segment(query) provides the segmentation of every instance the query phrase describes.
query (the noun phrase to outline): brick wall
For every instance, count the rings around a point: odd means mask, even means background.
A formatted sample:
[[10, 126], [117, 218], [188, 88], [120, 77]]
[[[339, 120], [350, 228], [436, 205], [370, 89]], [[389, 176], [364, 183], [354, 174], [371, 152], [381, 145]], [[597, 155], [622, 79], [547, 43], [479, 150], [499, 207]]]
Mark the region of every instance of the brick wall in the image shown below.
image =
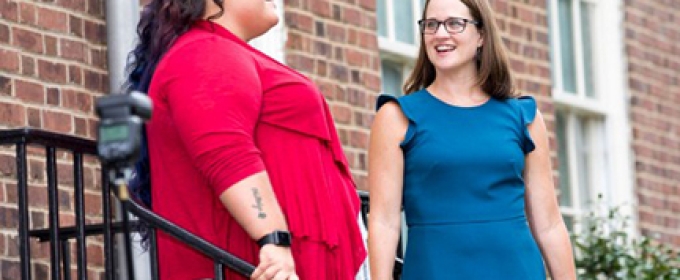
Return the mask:
[[[515, 85], [520, 94], [533, 96], [537, 100], [538, 106], [544, 118], [549, 134], [550, 149], [552, 153], [552, 168], [557, 171], [557, 144], [554, 132], [555, 110], [551, 95], [551, 70], [550, 65], [547, 10], [546, 0], [538, 0], [515, 1], [507, 0], [491, 0], [492, 8], [496, 14], [497, 22], [502, 38], [509, 53], [510, 66], [515, 81]], [[556, 188], [558, 181], [555, 177]]]
[[361, 187], [366, 187], [366, 181], [368, 136], [374, 110], [374, 101], [380, 89], [380, 63], [377, 43], [376, 30], [375, 0], [290, 0], [285, 3], [285, 22], [288, 32], [288, 39], [286, 49], [286, 63], [310, 77], [325, 95], [330, 104], [331, 110], [337, 126], [339, 135], [357, 183]]
[[650, 0], [625, 0], [625, 40], [628, 65], [628, 83], [631, 97], [630, 114], [633, 130], [633, 150], [635, 155], [636, 193], [639, 204], [639, 226], [642, 233], [664, 242], [680, 246], [680, 169], [680, 48], [677, 43], [680, 39], [680, 3], [676, 1]]
[[[107, 90], [108, 86], [104, 16], [104, 0], [0, 0], [0, 127], [4, 129], [27, 126], [94, 139], [95, 117], [93, 110], [94, 98]], [[11, 147], [1, 147], [0, 155], [0, 279], [20, 279], [19, 270], [17, 227], [17, 198], [15, 161]], [[30, 228], [47, 228], [47, 200], [44, 149], [30, 149], [28, 166], [29, 182]], [[100, 209], [99, 183], [95, 180], [98, 168], [94, 159], [87, 159], [85, 168], [86, 202], [87, 221], [93, 223], [102, 214], [95, 209]], [[60, 209], [73, 209], [72, 192], [72, 162], [69, 155], [59, 152], [58, 159]], [[49, 253], [48, 246], [31, 241], [32, 255], [35, 259], [32, 265], [33, 279], [48, 279], [49, 267]], [[88, 238], [89, 279], [98, 279], [102, 271], [102, 241], [97, 238]], [[73, 224], [73, 214], [65, 214], [60, 217], [61, 226]]]

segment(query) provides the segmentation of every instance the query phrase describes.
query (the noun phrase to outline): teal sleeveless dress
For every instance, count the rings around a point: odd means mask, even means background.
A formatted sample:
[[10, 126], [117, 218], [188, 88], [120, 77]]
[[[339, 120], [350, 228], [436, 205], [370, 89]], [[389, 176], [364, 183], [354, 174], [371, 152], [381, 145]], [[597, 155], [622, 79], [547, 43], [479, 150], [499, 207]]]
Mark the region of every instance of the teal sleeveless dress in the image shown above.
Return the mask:
[[409, 121], [407, 132], [401, 146], [404, 156], [404, 171], [403, 204], [408, 232], [402, 279], [409, 280], [493, 279], [512, 280], [547, 279], [541, 254], [529, 228], [525, 214], [525, 185], [523, 180], [524, 156], [535, 148], [526, 126], [533, 121], [536, 111], [536, 101], [530, 97], [504, 100], [490, 99], [484, 104], [473, 107], [459, 107], [448, 104], [436, 98], [424, 89], [399, 98], [387, 95], [378, 96], [377, 108], [389, 101], [397, 102]]

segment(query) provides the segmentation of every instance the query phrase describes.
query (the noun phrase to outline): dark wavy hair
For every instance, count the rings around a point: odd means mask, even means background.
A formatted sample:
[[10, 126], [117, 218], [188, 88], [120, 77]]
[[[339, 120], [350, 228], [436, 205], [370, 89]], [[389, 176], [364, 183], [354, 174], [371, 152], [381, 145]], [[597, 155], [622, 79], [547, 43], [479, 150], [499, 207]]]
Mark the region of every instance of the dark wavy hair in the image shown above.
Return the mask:
[[[155, 68], [164, 55], [178, 38], [190, 29], [193, 23], [203, 18], [206, 11], [207, 0], [153, 0], [144, 7], [137, 27], [138, 43], [129, 56], [127, 68], [128, 79], [124, 86], [124, 92], [139, 91], [147, 94]], [[129, 183], [129, 188], [134, 198], [148, 207], [152, 207], [151, 193], [150, 162], [148, 152], [148, 145], [145, 132], [142, 133], [143, 140], [140, 157], [136, 164], [134, 174]], [[224, 13], [223, 0], [210, 0], [219, 7], [220, 11], [216, 14], [209, 16], [208, 20], [218, 18]]]

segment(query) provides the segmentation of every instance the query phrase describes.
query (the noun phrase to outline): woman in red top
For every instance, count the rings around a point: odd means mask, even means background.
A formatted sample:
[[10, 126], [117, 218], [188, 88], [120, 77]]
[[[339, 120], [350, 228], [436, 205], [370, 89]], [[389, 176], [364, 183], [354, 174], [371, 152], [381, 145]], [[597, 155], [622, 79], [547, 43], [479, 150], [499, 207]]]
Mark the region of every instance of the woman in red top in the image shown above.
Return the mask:
[[[359, 200], [327, 105], [322, 95], [309, 79], [251, 47], [245, 42], [264, 33], [276, 24], [278, 19], [273, 1], [260, 0], [153, 0], [145, 9], [138, 28], [140, 43], [133, 52], [130, 80], [130, 88], [146, 91], [154, 103], [153, 115], [146, 127], [147, 148], [145, 160], [139, 163], [134, 190], [144, 195], [150, 174], [152, 208], [155, 212], [233, 254], [258, 266], [251, 279], [353, 279], [366, 255], [357, 222]], [[158, 244], [161, 279], [192, 279], [213, 277], [213, 261], [159, 231]], [[292, 246], [265, 237], [292, 233]], [[227, 271], [227, 279], [238, 279], [237, 275]], [[260, 248], [256, 241], [264, 238], [265, 245]]]

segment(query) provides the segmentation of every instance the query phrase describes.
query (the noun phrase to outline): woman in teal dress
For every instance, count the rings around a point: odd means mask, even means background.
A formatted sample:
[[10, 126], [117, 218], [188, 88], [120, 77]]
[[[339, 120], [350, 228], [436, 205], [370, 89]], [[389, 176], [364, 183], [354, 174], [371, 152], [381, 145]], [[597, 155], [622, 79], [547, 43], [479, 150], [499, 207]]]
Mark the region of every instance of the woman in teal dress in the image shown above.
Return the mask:
[[532, 97], [517, 97], [513, 87], [507, 60], [490, 7], [486, 0], [431, 0], [426, 2], [422, 20], [418, 21], [422, 35], [419, 55], [414, 70], [404, 86], [405, 96], [399, 98], [383, 95], [378, 98], [378, 111], [372, 127], [369, 151], [369, 185], [371, 198], [369, 224], [369, 251], [372, 280], [390, 279], [400, 230], [400, 211], [402, 204], [408, 227], [408, 234], [402, 279], [484, 279], [523, 280], [546, 279], [546, 269], [555, 280], [576, 278], [571, 246], [566, 228], [560, 214], [554, 190], [549, 148], [545, 123]]

